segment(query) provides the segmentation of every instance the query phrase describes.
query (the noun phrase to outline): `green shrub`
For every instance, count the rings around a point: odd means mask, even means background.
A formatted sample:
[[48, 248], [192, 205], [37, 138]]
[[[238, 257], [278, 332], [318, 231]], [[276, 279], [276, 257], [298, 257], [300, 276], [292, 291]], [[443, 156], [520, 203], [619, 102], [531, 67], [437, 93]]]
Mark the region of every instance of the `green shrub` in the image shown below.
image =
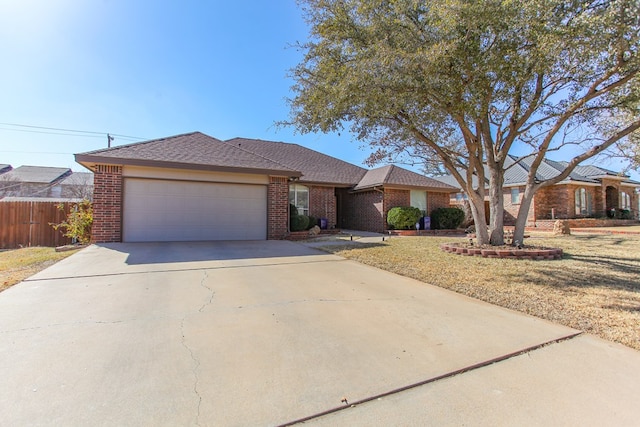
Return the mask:
[[420, 218], [422, 214], [419, 208], [411, 207], [394, 207], [388, 211], [387, 218], [387, 223], [391, 229], [413, 229]]
[[307, 229], [310, 229], [317, 225], [318, 220], [314, 217], [312, 216], [308, 216], [309, 220], [309, 222], [307, 226]]
[[436, 229], [455, 229], [459, 227], [462, 223], [465, 217], [465, 213], [462, 209], [455, 207], [450, 208], [439, 208], [432, 211], [431, 216], [431, 228]]
[[[64, 236], [69, 237], [80, 243], [85, 244], [90, 243], [91, 239], [91, 232], [93, 220], [93, 216], [92, 203], [88, 200], [85, 199], [71, 206], [70, 205], [70, 210], [67, 214], [67, 219], [58, 224], [49, 223], [55, 230], [62, 229]], [[64, 211], [64, 204], [60, 203], [57, 207], [59, 210]]]
[[290, 218], [294, 216], [298, 215], [298, 210], [296, 206], [295, 205], [290, 203], [289, 206], [289, 214]]
[[290, 218], [290, 225], [291, 231], [302, 231], [306, 230], [309, 223], [309, 217], [305, 215], [295, 215]]

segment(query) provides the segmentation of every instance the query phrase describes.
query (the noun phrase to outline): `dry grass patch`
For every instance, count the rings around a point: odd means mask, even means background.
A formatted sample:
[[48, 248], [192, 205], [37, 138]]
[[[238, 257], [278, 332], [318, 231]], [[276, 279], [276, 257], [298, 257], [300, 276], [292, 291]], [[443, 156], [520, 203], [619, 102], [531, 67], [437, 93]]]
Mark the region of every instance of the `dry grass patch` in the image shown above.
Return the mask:
[[71, 255], [78, 250], [74, 250], [65, 252], [55, 252], [55, 248], [41, 247], [31, 247], [19, 249], [0, 251], [0, 292]]
[[457, 241], [450, 237], [415, 237], [393, 238], [384, 243], [367, 245], [327, 246], [323, 249], [341, 256], [451, 290], [498, 305], [572, 327], [640, 350], [640, 236], [581, 235], [557, 237], [533, 237], [524, 242], [530, 245], [562, 248], [565, 254], [562, 260], [538, 261], [468, 257], [445, 253], [438, 248], [441, 243]]

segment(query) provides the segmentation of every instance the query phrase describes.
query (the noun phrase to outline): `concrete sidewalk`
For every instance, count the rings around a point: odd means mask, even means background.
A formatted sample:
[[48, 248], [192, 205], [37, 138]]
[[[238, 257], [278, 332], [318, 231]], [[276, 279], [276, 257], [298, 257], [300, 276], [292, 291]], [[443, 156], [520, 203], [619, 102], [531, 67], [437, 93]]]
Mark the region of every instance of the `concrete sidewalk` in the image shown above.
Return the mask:
[[307, 425], [636, 425], [640, 415], [635, 399], [640, 393], [640, 353], [562, 327], [287, 241], [162, 244], [120, 244], [92, 246], [0, 294], [0, 378], [0, 424], [14, 425], [288, 425], [308, 418]]

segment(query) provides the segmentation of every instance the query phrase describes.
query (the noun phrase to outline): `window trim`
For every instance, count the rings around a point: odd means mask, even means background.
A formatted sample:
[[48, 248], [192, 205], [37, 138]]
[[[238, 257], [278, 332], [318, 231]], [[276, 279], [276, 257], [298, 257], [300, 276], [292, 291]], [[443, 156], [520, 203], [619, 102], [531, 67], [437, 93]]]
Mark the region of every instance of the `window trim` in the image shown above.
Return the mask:
[[587, 191], [586, 187], [578, 187], [574, 192], [574, 210], [576, 216], [588, 216], [592, 214], [592, 198], [591, 193]]
[[[298, 210], [298, 214], [303, 215], [309, 215], [310, 203], [310, 190], [307, 186], [300, 184], [289, 184], [289, 203], [294, 204]], [[299, 193], [306, 193], [306, 208], [299, 205]], [[294, 196], [292, 201], [291, 197], [292, 192]]]
[[520, 189], [517, 187], [513, 188], [511, 188], [511, 204], [514, 205], [520, 204]]

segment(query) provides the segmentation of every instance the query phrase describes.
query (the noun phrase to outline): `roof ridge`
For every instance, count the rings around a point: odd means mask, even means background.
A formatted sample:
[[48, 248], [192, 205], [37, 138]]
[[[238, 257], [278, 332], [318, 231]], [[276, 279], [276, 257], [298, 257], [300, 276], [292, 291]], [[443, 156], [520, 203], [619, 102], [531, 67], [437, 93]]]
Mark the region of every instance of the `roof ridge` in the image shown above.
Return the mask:
[[210, 136], [203, 133], [199, 131], [190, 132], [164, 137], [143, 141], [138, 142], [134, 142], [127, 144], [104, 148], [87, 152], [81, 154], [92, 154], [104, 152], [104, 151], [117, 149], [126, 148], [133, 146], [145, 145], [147, 144], [175, 138], [191, 135], [200, 134], [206, 137], [214, 139], [220, 141], [219, 139]]
[[[293, 169], [290, 167], [276, 160], [267, 157], [263, 155], [247, 149], [239, 145], [234, 145], [229, 141], [240, 139], [248, 139], [246, 138], [235, 138], [225, 141], [221, 141], [221, 142], [230, 146], [241, 150], [245, 152], [259, 157], [263, 159], [279, 165], [287, 170], [297, 172], [302, 172]], [[270, 142], [268, 141], [262, 141], [265, 142]]]
[[294, 145], [302, 147], [304, 147], [299, 144], [282, 141], [276, 141], [257, 138], [235, 137], [227, 140], [222, 141], [224, 142], [228, 142], [236, 140], [244, 140], [262, 142], [279, 144]]

